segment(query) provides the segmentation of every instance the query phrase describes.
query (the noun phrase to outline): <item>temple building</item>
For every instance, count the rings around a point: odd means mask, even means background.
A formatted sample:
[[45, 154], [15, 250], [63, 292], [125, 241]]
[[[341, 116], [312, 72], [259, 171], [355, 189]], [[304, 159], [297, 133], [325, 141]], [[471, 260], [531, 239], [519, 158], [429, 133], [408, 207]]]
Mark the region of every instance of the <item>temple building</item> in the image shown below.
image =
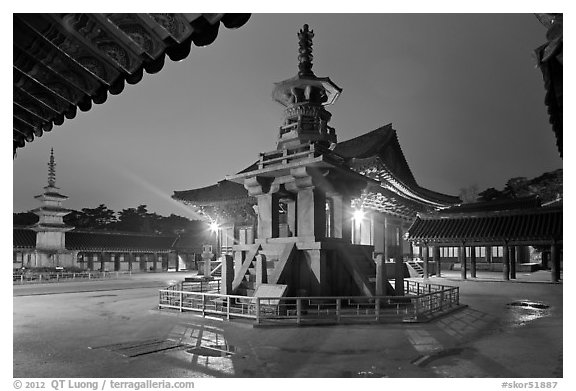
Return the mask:
[[[419, 213], [428, 213], [460, 203], [459, 198], [428, 190], [418, 185], [403, 155], [395, 129], [389, 124], [350, 140], [338, 143], [335, 129], [329, 125], [331, 114], [325, 108], [335, 102], [343, 90], [327, 77], [317, 77], [312, 70], [312, 40], [314, 33], [305, 24], [298, 34], [299, 39], [298, 74], [294, 77], [275, 84], [273, 99], [284, 107], [284, 121], [279, 128], [276, 149], [261, 153], [257, 161], [242, 171], [208, 187], [174, 192], [173, 198], [187, 204], [219, 226], [218, 235], [223, 260], [233, 258], [233, 281], [229, 290], [237, 294], [252, 295], [260, 283], [287, 284], [288, 295], [378, 295], [401, 292], [404, 274], [403, 257], [411, 258], [417, 252], [405, 238], [405, 233]], [[394, 272], [395, 288], [387, 282]]]
[[452, 261], [455, 256], [463, 281], [469, 277], [475, 278], [477, 270], [501, 271], [503, 280], [516, 279], [516, 272], [530, 272], [541, 269], [551, 269], [551, 282], [558, 282], [561, 277], [562, 247], [563, 241], [563, 207], [556, 202], [543, 206], [538, 197], [519, 198], [466, 204], [427, 214], [419, 214], [408, 232], [408, 240], [423, 248], [423, 273], [426, 278], [429, 274], [429, 261], [431, 257], [439, 274], [442, 262]]
[[48, 179], [48, 185], [44, 187], [44, 193], [35, 197], [41, 202], [41, 206], [31, 211], [40, 217], [35, 225], [24, 227], [13, 227], [13, 269], [26, 268], [52, 268], [56, 267], [73, 268], [92, 271], [126, 271], [139, 272], [169, 270], [191, 270], [197, 267], [196, 262], [202, 251], [202, 238], [185, 234], [173, 235], [157, 235], [140, 233], [79, 230], [65, 224], [62, 218], [72, 211], [61, 206], [68, 197], [61, 194], [56, 186], [56, 178], [54, 154], [51, 149]]

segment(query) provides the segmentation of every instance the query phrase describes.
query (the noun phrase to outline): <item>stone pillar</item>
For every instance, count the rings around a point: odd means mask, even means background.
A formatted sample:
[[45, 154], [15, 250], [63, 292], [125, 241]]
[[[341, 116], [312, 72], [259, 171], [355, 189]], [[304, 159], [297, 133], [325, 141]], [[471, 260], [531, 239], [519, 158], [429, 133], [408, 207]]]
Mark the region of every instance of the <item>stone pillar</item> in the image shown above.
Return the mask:
[[433, 261], [435, 262], [436, 270], [436, 275], [437, 277], [441, 277], [441, 264], [440, 247], [438, 246], [434, 246], [433, 249]]
[[232, 295], [232, 286], [235, 274], [234, 273], [234, 259], [229, 255], [224, 255], [222, 258], [222, 266], [221, 270], [222, 272], [221, 293], [225, 295]]
[[509, 271], [510, 267], [509, 252], [509, 247], [507, 243], [503, 245], [503, 279], [505, 280], [509, 280], [510, 278]]
[[234, 251], [234, 275], [239, 272], [242, 266], [243, 262], [243, 254], [247, 254], [249, 252], [247, 251]]
[[423, 265], [424, 273], [423, 277], [426, 279], [430, 278], [429, 277], [429, 248], [427, 244], [425, 242], [425, 246], [423, 248]]
[[325, 236], [325, 221], [326, 217], [325, 208], [325, 196], [322, 192], [311, 187], [303, 189], [299, 189], [297, 196], [297, 229], [299, 237], [308, 237], [312, 238], [316, 241], [322, 240]]
[[466, 252], [466, 248], [464, 244], [457, 248], [459, 249], [458, 253], [461, 266], [461, 280], [466, 280], [467, 278], [467, 271]]
[[557, 243], [553, 243], [551, 247], [551, 251], [550, 253], [552, 265], [551, 270], [551, 278], [552, 282], [558, 282], [560, 279], [560, 251], [559, 246]]
[[333, 237], [338, 238], [343, 238], [343, 225], [345, 213], [344, 214], [345, 209], [343, 203], [343, 199], [342, 195], [331, 195], [332, 203], [333, 228]]
[[382, 296], [386, 295], [386, 287], [387, 279], [386, 266], [382, 254], [378, 254], [375, 261], [376, 265], [376, 296]]
[[258, 208], [258, 238], [260, 239], [275, 238], [279, 236], [279, 200], [277, 194], [263, 194], [257, 196]]
[[492, 246], [485, 246], [485, 259], [486, 263], [492, 263]]
[[470, 249], [470, 272], [471, 278], [476, 278], [476, 248], [475, 246], [471, 246]]
[[259, 254], [255, 256], [256, 262], [256, 284], [255, 288], [264, 283], [265, 285], [267, 282], [267, 271], [266, 258], [264, 254]]
[[203, 251], [201, 255], [203, 263], [203, 276], [207, 278], [211, 278], [211, 260], [213, 256], [212, 252], [207, 251]]

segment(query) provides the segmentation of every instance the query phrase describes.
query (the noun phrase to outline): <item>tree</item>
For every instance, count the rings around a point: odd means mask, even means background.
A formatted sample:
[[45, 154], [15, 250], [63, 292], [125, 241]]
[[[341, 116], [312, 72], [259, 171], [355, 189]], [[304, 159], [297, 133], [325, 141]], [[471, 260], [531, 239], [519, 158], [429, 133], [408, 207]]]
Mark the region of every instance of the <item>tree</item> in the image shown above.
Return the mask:
[[496, 189], [492, 187], [485, 190], [477, 194], [479, 195], [478, 200], [481, 201], [491, 201], [506, 198], [506, 194], [504, 192], [497, 190]]
[[106, 229], [108, 228], [117, 221], [115, 212], [103, 204], [101, 204], [95, 208], [84, 208], [80, 211], [74, 211], [64, 217], [64, 222], [69, 225], [79, 228], [100, 229]]
[[462, 201], [464, 203], [472, 203], [477, 201], [478, 195], [478, 186], [475, 184], [465, 188], [461, 188], [460, 191], [459, 197]]
[[13, 213], [13, 225], [16, 226], [29, 226], [34, 224], [38, 222], [39, 220], [39, 216], [31, 212], [23, 212], [19, 213]]

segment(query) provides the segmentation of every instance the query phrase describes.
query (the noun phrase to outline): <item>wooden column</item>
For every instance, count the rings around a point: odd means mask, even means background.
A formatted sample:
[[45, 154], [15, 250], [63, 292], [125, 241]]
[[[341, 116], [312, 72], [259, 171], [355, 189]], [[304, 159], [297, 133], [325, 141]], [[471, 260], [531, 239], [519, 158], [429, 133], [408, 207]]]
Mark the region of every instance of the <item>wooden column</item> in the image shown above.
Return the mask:
[[426, 242], [423, 248], [424, 252], [423, 253], [423, 265], [424, 273], [423, 277], [426, 279], [430, 278], [429, 277], [429, 248]]
[[516, 279], [516, 261], [517, 255], [516, 246], [510, 246], [509, 248], [510, 252], [510, 256], [509, 260], [510, 266], [510, 279]]
[[466, 254], [466, 248], [464, 244], [462, 244], [459, 248], [458, 247], [459, 251], [458, 253], [461, 266], [461, 280], [465, 280], [467, 279], [467, 275]]
[[470, 274], [472, 278], [476, 278], [476, 248], [475, 246], [471, 246], [470, 249]]
[[388, 262], [390, 258], [390, 243], [389, 230], [390, 226], [388, 220], [388, 219], [385, 215], [384, 220], [384, 244], [383, 253], [384, 263]]
[[510, 266], [509, 255], [509, 247], [507, 243], [505, 243], [503, 247], [503, 262], [502, 260], [503, 266], [503, 278], [504, 280], [508, 280], [510, 279], [509, 270]]
[[396, 237], [397, 233], [400, 237], [398, 241], [401, 245], [396, 247], [395, 256], [396, 269], [395, 286], [395, 290], [397, 295], [404, 295], [404, 285], [403, 287], [404, 279], [404, 267], [403, 263], [401, 246], [402, 230], [401, 224], [400, 223], [399, 232], [394, 231], [394, 243], [396, 243]]
[[553, 243], [551, 247], [551, 260], [552, 264], [551, 273], [551, 278], [552, 282], [558, 282], [560, 279], [560, 255], [559, 246], [557, 243]]
[[485, 246], [485, 259], [486, 263], [492, 263], [492, 246]]
[[433, 260], [435, 263], [436, 271], [436, 275], [437, 277], [441, 277], [441, 264], [440, 247], [436, 245], [436, 246], [433, 247]]
[[400, 256], [396, 256], [394, 257], [395, 267], [395, 293], [398, 295], [404, 295], [404, 289], [403, 285], [404, 281], [404, 270], [402, 258]]
[[546, 250], [543, 250], [541, 253], [541, 268], [545, 270], [548, 270], [549, 266], [549, 262], [550, 252]]
[[232, 284], [234, 279], [234, 259], [229, 255], [224, 255], [222, 261], [222, 266], [221, 270], [222, 274], [221, 281], [222, 285], [221, 286], [221, 293], [225, 295], [229, 295], [233, 294], [232, 288]]

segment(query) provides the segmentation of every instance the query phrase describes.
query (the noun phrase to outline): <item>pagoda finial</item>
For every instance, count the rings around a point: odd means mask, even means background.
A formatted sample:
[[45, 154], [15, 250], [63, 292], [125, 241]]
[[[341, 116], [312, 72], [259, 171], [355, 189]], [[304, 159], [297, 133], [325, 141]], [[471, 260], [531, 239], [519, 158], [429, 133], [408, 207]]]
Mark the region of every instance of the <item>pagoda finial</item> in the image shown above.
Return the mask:
[[314, 76], [312, 69], [312, 61], [313, 57], [312, 52], [312, 39], [314, 36], [313, 30], [309, 30], [308, 24], [304, 24], [303, 28], [298, 32], [299, 42], [299, 54], [298, 58], [299, 62], [298, 66], [299, 70], [298, 75], [301, 76]]
[[51, 148], [51, 151], [50, 160], [48, 164], [49, 170], [48, 181], [48, 185], [51, 187], [55, 187], [55, 180], [56, 182], [55, 173], [55, 166], [53, 148]]

